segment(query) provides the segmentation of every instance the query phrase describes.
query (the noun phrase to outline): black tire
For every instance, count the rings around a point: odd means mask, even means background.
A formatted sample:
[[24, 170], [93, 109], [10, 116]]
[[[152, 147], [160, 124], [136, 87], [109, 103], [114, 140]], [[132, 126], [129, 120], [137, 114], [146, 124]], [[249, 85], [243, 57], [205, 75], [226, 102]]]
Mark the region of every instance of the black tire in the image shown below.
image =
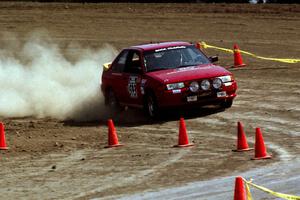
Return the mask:
[[226, 99], [228, 100], [225, 100], [221, 103], [221, 107], [226, 108], [230, 108], [232, 106], [233, 102], [233, 100], [231, 99]]
[[145, 104], [144, 107], [145, 111], [150, 118], [153, 119], [157, 119], [159, 116], [159, 110], [156, 99], [155, 95], [152, 93], [148, 93], [146, 96]]
[[113, 90], [111, 89], [110, 88], [107, 92], [107, 94], [105, 100], [105, 105], [109, 107], [111, 109], [109, 110], [116, 111], [120, 111], [121, 109], [121, 107], [117, 98]]

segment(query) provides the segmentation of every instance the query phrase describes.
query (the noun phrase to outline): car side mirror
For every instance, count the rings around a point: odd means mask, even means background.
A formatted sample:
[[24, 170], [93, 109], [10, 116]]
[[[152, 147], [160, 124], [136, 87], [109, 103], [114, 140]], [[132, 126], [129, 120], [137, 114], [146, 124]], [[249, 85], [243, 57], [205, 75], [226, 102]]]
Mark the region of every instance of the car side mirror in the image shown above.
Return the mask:
[[218, 60], [218, 56], [212, 56], [208, 58], [210, 59], [209, 60], [213, 63], [217, 62]]

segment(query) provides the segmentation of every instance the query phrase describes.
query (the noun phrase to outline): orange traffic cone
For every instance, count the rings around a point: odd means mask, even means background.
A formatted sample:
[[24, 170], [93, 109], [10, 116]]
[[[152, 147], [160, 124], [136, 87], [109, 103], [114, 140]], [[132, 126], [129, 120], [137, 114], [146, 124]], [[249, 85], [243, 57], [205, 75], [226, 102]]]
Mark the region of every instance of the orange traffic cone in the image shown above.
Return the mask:
[[244, 64], [241, 56], [240, 51], [237, 45], [235, 43], [234, 47], [234, 51], [233, 49], [234, 53], [234, 67], [233, 65], [234, 68], [243, 67], [247, 65], [245, 64]]
[[7, 150], [8, 148], [6, 144], [5, 134], [4, 127], [3, 123], [1, 121], [0, 124], [0, 150]]
[[187, 147], [195, 145], [193, 143], [189, 143], [188, 138], [187, 132], [186, 130], [186, 126], [183, 118], [180, 118], [179, 131], [178, 145], [174, 145], [174, 147]]
[[109, 148], [123, 146], [122, 144], [119, 144], [118, 139], [118, 138], [115, 127], [114, 126], [112, 119], [109, 119], [108, 122], [108, 146], [105, 146], [105, 148]]
[[238, 122], [237, 131], [237, 149], [232, 151], [242, 152], [240, 151], [248, 151], [253, 149], [254, 148], [249, 148], [246, 138], [243, 128], [243, 126], [241, 122]]
[[201, 50], [202, 46], [201, 48], [201, 43], [199, 42], [198, 41], [195, 45], [196, 48], [200, 50]]
[[246, 200], [246, 194], [243, 181], [242, 177], [236, 177], [235, 182], [234, 200]]
[[263, 159], [267, 159], [271, 158], [271, 155], [268, 155], [266, 151], [266, 147], [265, 146], [264, 141], [260, 128], [256, 128], [256, 132], [255, 145], [255, 157], [251, 159], [256, 160]]

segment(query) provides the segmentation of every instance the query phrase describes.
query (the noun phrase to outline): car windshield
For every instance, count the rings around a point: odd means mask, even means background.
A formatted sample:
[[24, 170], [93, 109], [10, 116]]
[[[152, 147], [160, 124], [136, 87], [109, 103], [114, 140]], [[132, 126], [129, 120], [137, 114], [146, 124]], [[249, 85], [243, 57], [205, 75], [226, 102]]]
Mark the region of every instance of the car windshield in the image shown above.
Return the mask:
[[160, 70], [167, 69], [171, 69], [183, 67], [192, 66], [203, 64], [207, 64], [210, 63], [210, 62], [206, 56], [199, 50], [198, 50], [195, 46], [192, 45], [188, 46], [178, 46], [159, 49], [154, 50], [150, 51], [146, 51], [144, 54], [144, 61], [147, 72], [155, 71]]

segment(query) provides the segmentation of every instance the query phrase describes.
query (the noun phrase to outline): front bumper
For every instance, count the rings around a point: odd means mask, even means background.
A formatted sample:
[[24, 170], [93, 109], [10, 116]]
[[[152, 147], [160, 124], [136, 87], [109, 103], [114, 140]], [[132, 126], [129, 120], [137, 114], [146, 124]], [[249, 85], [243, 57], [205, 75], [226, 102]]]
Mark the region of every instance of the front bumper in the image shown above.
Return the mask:
[[235, 98], [236, 96], [237, 85], [236, 80], [232, 82], [223, 84], [221, 88], [217, 90], [213, 89], [211, 89], [207, 91], [201, 91], [201, 90], [195, 93], [190, 91], [188, 88], [184, 88], [179, 90], [166, 90], [162, 92], [164, 93], [160, 95], [156, 95], [158, 96], [158, 106], [161, 108], [174, 107], [179, 106], [179, 107], [183, 106], [187, 106], [189, 107], [193, 106], [212, 105], [218, 104], [227, 100], [231, 100]]

